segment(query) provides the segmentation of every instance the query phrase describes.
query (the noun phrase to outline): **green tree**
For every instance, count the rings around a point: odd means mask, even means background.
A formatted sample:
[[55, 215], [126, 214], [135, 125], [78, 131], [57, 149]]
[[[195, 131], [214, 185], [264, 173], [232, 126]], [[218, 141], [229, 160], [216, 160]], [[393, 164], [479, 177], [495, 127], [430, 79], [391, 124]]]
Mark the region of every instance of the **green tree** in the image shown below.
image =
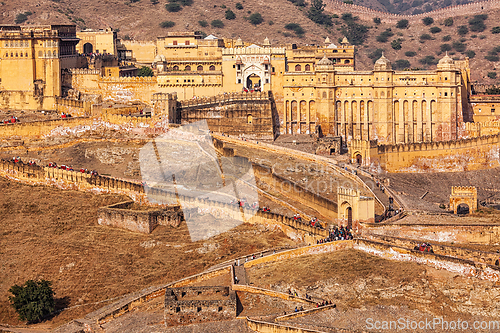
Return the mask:
[[458, 34], [463, 36], [467, 34], [469, 31], [469, 30], [466, 25], [462, 25], [457, 28], [457, 32]]
[[374, 19], [373, 17], [373, 22], [376, 24], [380, 24], [381, 22], [381, 18], [377, 17], [375, 17]]
[[311, 0], [311, 6], [308, 11], [307, 14], [308, 18], [312, 20], [314, 22], [318, 24], [329, 26], [333, 25], [332, 24], [332, 20], [330, 16], [324, 13], [325, 4], [324, 4], [322, 0]]
[[15, 19], [15, 23], [18, 24], [24, 23], [24, 22], [28, 20], [28, 15], [25, 14], [27, 13], [20, 13], [16, 15]]
[[433, 35], [434, 34], [438, 33], [442, 31], [441, 28], [440, 28], [436, 26], [432, 27], [431, 26], [430, 31]]
[[485, 30], [486, 29], [486, 25], [484, 24], [484, 20], [486, 20], [487, 16], [488, 15], [483, 14], [481, 15], [476, 15], [471, 19], [468, 21], [470, 28], [471, 31], [477, 32], [481, 32]]
[[406, 51], [405, 54], [405, 56], [409, 57], [413, 57], [417, 55], [418, 54], [414, 51]]
[[398, 70], [409, 68], [411, 67], [411, 65], [409, 61], [404, 59], [400, 59], [395, 61], [394, 66], [395, 69]]
[[248, 19], [251, 24], [256, 25], [257, 25], [263, 22], [264, 21], [262, 15], [259, 13], [254, 13], [250, 15]]
[[146, 66], [142, 66], [138, 71], [138, 72], [137, 76], [142, 77], [150, 77], [154, 75], [153, 71], [150, 67]]
[[464, 55], [471, 59], [475, 57], [476, 53], [475, 52], [471, 50], [467, 50], [464, 54], [466, 54]]
[[166, 10], [169, 12], [178, 12], [182, 10], [182, 6], [178, 3], [172, 2], [174, 3], [169, 3], [165, 5]]
[[452, 43], [453, 48], [458, 52], [462, 52], [461, 53], [465, 51], [467, 47], [467, 45], [459, 41], [456, 41]]
[[341, 30], [345, 37], [354, 45], [359, 45], [363, 44], [367, 37], [368, 29], [368, 27], [364, 25], [358, 23], [354, 21], [349, 21], [346, 25], [342, 26]]
[[448, 18], [444, 20], [444, 25], [448, 27], [449, 26], [453, 26], [454, 22], [454, 19], [451, 17]]
[[234, 20], [236, 17], [235, 13], [229, 9], [227, 10], [226, 10], [225, 14], [225, 18], [228, 20]]
[[488, 72], [487, 76], [492, 79], [496, 79], [497, 77], [497, 73], [495, 72]]
[[389, 37], [392, 37], [394, 34], [391, 30], [390, 28], [380, 33], [380, 35], [376, 37], [376, 41], [384, 43], [387, 42]]
[[164, 21], [160, 23], [160, 27], [165, 28], [169, 28], [175, 26], [176, 23], [172, 21]]
[[442, 41], [445, 42], [450, 41], [452, 39], [450, 35], [447, 35], [442, 37]]
[[284, 28], [288, 30], [294, 31], [298, 36], [302, 36], [305, 32], [303, 28], [297, 23], [290, 23], [284, 26]]
[[403, 39], [399, 38], [394, 40], [391, 42], [391, 47], [395, 50], [400, 50], [402, 47], [401, 42], [402, 44], [402, 40]]
[[428, 40], [432, 40], [432, 36], [428, 34], [423, 34], [420, 36], [420, 40], [423, 41]]
[[216, 19], [218, 20], [214, 20], [211, 22], [211, 26], [215, 28], [222, 28], [224, 27], [224, 23], [220, 20]]
[[202, 27], [206, 27], [208, 26], [208, 22], [205, 20], [202, 20], [198, 21], [198, 24]]
[[434, 23], [434, 19], [431, 17], [426, 17], [422, 19], [422, 21], [424, 24], [424, 25], [428, 26]]
[[427, 56], [419, 60], [420, 63], [424, 65], [434, 65], [438, 63], [434, 56]]
[[494, 34], [499, 34], [500, 32], [500, 26], [496, 26], [498, 27], [494, 27], [491, 29], [491, 33]]
[[384, 51], [384, 49], [378, 48], [377, 49], [370, 53], [368, 55], [369, 58], [373, 60], [372, 61], [374, 64], [382, 55]]
[[404, 29], [408, 28], [409, 24], [409, 21], [405, 19], [404, 19], [397, 21], [396, 27], [400, 29]]
[[21, 320], [25, 320], [29, 322], [35, 322], [39, 321], [53, 312], [55, 308], [54, 293], [51, 286], [53, 282], [45, 280], [34, 281], [36, 280], [27, 280], [23, 286], [15, 285], [8, 290], [15, 296], [9, 296], [9, 301]]
[[244, 8], [242, 4], [238, 2], [237, 4], [236, 2], [235, 8], [239, 10], [242, 10]]
[[450, 51], [452, 50], [452, 46], [450, 44], [444, 43], [446, 44], [441, 44], [440, 47], [441, 52], [445, 52]]

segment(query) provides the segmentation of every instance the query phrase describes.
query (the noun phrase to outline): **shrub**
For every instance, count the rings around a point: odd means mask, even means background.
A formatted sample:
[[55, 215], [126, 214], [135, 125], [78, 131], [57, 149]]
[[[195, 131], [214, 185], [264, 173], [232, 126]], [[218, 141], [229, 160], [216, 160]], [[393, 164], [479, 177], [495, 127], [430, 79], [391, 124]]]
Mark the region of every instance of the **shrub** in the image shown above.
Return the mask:
[[442, 31], [442, 29], [436, 26], [432, 27], [431, 26], [430, 31], [433, 35], [434, 34], [438, 33]]
[[354, 19], [353, 15], [351, 14], [353, 13], [343, 13], [341, 17], [341, 19], [347, 22], [349, 21], [353, 21]]
[[391, 47], [395, 50], [399, 50], [403, 47], [401, 45], [402, 39], [399, 38], [394, 40], [391, 43]]
[[496, 26], [498, 27], [494, 27], [491, 29], [491, 33], [494, 34], [499, 34], [500, 32], [500, 26]]
[[307, 5], [304, 0], [287, 0], [293, 3], [295, 5], [299, 7], [305, 7]]
[[211, 22], [211, 26], [215, 28], [222, 28], [224, 27], [224, 23], [220, 20], [216, 19], [218, 20], [214, 20]]
[[411, 66], [410, 62], [408, 60], [402, 59], [398, 59], [400, 60], [396, 60], [394, 64], [394, 68], [397, 70], [405, 69], [406, 68], [410, 68]]
[[441, 44], [440, 47], [441, 52], [445, 52], [450, 51], [452, 50], [452, 46], [449, 44]]
[[488, 72], [487, 76], [492, 79], [496, 79], [497, 75], [497, 73], [495, 72]]
[[489, 61], [493, 62], [497, 62], [499, 61], [499, 57], [496, 55], [486, 55], [484, 58]]
[[264, 21], [260, 13], [254, 13], [250, 15], [248, 19], [252, 25], [257, 25], [263, 22]]
[[471, 59], [475, 57], [476, 53], [475, 52], [471, 50], [467, 50], [465, 53], [465, 57], [466, 56]]
[[370, 53], [368, 55], [369, 58], [372, 59], [373, 63], [374, 63], [381, 57], [383, 52], [384, 52], [384, 49], [379, 48]]
[[424, 24], [424, 25], [428, 26], [434, 23], [434, 19], [431, 17], [426, 17], [422, 19], [422, 21]]
[[220, 6], [222, 9], [228, 8], [226, 6], [226, 4], [225, 6], [224, 4]]
[[169, 28], [175, 26], [176, 23], [172, 21], [164, 21], [160, 23], [160, 27], [165, 28]]
[[9, 296], [9, 301], [21, 320], [25, 320], [29, 322], [35, 322], [40, 320], [52, 313], [55, 309], [54, 292], [51, 286], [52, 282], [45, 280], [33, 281], [35, 280], [27, 280], [23, 286], [15, 285], [8, 290], [15, 296]]
[[380, 33], [380, 35], [376, 37], [376, 41], [384, 43], [387, 42], [389, 37], [391, 37], [395, 34], [390, 30], [392, 29], [388, 29]]
[[409, 57], [413, 57], [416, 56], [417, 53], [414, 51], [406, 51], [405, 54], [405, 56]]
[[235, 8], [239, 10], [242, 10], [244, 8], [242, 4], [238, 2], [237, 4], [236, 2]]
[[136, 74], [140, 77], [152, 77], [154, 74], [153, 70], [149, 67], [147, 66], [143, 66], [138, 70], [138, 74]]
[[347, 24], [343, 26], [341, 30], [342, 32], [353, 45], [359, 45], [363, 44], [367, 37], [368, 27], [364, 25], [358, 23], [354, 21], [351, 21], [347, 23]]
[[271, 19], [268, 23], [269, 25], [273, 25], [274, 23]]
[[420, 36], [420, 40], [424, 41], [425, 40], [432, 40], [432, 36], [428, 34], [423, 34]]
[[451, 17], [448, 18], [444, 20], [444, 25], [447, 26], [452, 26], [454, 23], [454, 19]]
[[191, 6], [193, 4], [193, 0], [169, 0], [169, 2], [178, 2], [183, 6]]
[[178, 3], [174, 3], [169, 3], [165, 5], [166, 10], [169, 12], [178, 12], [182, 10], [182, 6]]
[[225, 14], [225, 18], [228, 20], [234, 20], [236, 17], [235, 13], [229, 9], [227, 10], [226, 10]]
[[123, 40], [131, 40], [131, 38], [127, 33], [123, 38]]
[[434, 56], [427, 56], [419, 60], [420, 63], [424, 65], [434, 65], [438, 63]]
[[474, 34], [469, 37], [473, 38], [477, 38], [477, 35]]
[[479, 39], [484, 39], [487, 37], [484, 35], [479, 35]]
[[462, 35], [466, 35], [469, 31], [469, 30], [466, 25], [462, 25], [457, 28], [457, 32], [458, 34], [464, 36]]
[[324, 9], [325, 5], [322, 0], [311, 0], [311, 6], [308, 11], [307, 14], [308, 18], [312, 20], [314, 22], [321, 25], [331, 26], [332, 24], [332, 17], [324, 13]]
[[206, 27], [208, 26], [208, 22], [204, 20], [200, 20], [199, 22], [198, 20], [198, 24], [202, 27]]
[[151, 3], [154, 5], [158, 4], [160, 2], [157, 0], [151, 0]]
[[476, 15], [471, 19], [468, 21], [470, 28], [471, 31], [477, 32], [481, 32], [485, 30], [486, 28], [486, 24], [485, 26], [484, 21], [487, 17], [487, 15], [483, 15]]
[[284, 26], [284, 28], [288, 30], [294, 31], [298, 36], [302, 36], [305, 32], [303, 28], [297, 23], [290, 23]]
[[488, 95], [500, 95], [500, 87], [494, 87], [486, 89], [485, 93]]
[[404, 19], [397, 21], [396, 27], [400, 29], [404, 29], [408, 28], [409, 24], [409, 21], [405, 19]]
[[466, 49], [467, 45], [459, 41], [456, 41], [452, 43], [453, 48], [458, 52], [464, 52]]
[[379, 17], [375, 17], [374, 19], [373, 17], [373, 22], [376, 24], [380, 24], [381, 23], [381, 19]]
[[24, 23], [24, 22], [28, 20], [28, 16], [24, 13], [20, 13], [16, 15], [15, 19], [15, 23], [18, 24]]

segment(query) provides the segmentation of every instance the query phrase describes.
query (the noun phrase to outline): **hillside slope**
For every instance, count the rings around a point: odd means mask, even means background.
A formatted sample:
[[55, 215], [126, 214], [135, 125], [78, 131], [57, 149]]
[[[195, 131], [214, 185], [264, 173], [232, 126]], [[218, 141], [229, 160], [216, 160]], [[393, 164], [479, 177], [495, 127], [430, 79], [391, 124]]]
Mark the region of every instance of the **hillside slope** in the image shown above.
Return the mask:
[[[263, 0], [227, 0], [223, 2], [216, 2], [195, 0], [191, 6], [184, 6], [180, 12], [170, 14], [165, 8], [165, 0], [156, 4], [149, 0], [142, 0], [132, 3], [125, 0], [47, 0], [40, 2], [29, 0], [21, 0], [14, 2], [0, 2], [0, 9], [4, 13], [0, 18], [0, 24], [13, 24], [17, 15], [27, 12], [32, 13], [24, 24], [75, 23], [81, 28], [99, 28], [112, 27], [120, 30], [119, 37], [127, 36], [137, 40], [153, 40], [169, 31], [200, 30], [205, 33], [223, 37], [241, 38], [246, 41], [261, 43], [267, 36], [274, 45], [287, 43], [308, 44], [322, 43], [327, 35], [334, 42], [342, 37], [347, 21], [342, 19], [342, 15], [352, 10], [357, 13], [352, 6], [335, 7], [331, 5], [327, 7], [334, 16], [334, 25], [328, 28], [318, 25], [307, 18], [306, 14], [308, 7], [297, 6], [286, 0], [275, 0], [269, 3]], [[363, 25], [369, 28], [364, 42], [357, 47], [357, 69], [364, 70], [372, 69], [373, 63], [383, 50], [389, 59], [412, 68], [435, 68], [435, 64], [446, 50], [457, 60], [469, 55], [472, 71], [472, 80], [492, 84], [499, 84], [500, 74], [497, 79], [498, 56], [494, 53], [500, 54], [499, 34], [492, 33], [492, 28], [500, 26], [500, 9], [485, 10], [487, 18], [484, 22], [484, 30], [474, 32], [469, 22], [473, 17], [459, 14], [467, 14], [467, 7], [461, 7], [428, 14], [437, 17], [432, 24], [425, 26], [420, 17], [410, 19], [409, 27], [402, 29], [396, 28], [393, 15], [391, 23], [384, 23], [384, 17], [381, 12], [382, 23], [378, 24], [374, 23], [371, 14], [354, 21], [359, 25]], [[305, 29], [305, 34], [301, 37], [283, 27], [289, 23], [298, 23]], [[250, 13], [261, 13], [264, 21], [257, 25], [252, 25], [247, 19]], [[387, 29], [391, 29], [386, 42], [382, 42], [376, 38]], [[237, 15], [234, 20], [225, 20], [225, 13], [229, 8]], [[225, 23], [223, 28], [213, 28], [209, 23], [217, 19]], [[159, 26], [162, 21], [175, 21], [175, 26], [166, 29]], [[448, 14], [453, 17], [453, 23], [447, 26], [443, 23]], [[461, 36], [458, 32], [458, 26], [467, 26], [467, 32]], [[400, 50], [393, 49], [390, 43], [399, 39]], [[242, 10], [235, 9], [238, 1], [244, 6]], [[208, 27], [200, 26], [199, 21], [207, 21]], [[393, 45], [398, 49], [398, 41]], [[484, 58], [489, 55], [490, 61]]]

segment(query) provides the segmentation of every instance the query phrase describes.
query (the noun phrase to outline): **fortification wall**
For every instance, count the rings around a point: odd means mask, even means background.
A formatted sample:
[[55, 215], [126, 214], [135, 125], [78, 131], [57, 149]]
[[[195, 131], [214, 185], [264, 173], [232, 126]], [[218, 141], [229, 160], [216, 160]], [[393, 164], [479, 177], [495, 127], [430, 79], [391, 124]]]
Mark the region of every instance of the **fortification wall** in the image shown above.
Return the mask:
[[253, 169], [255, 177], [259, 178], [263, 183], [269, 186], [273, 191], [277, 191], [282, 194], [292, 199], [300, 202], [317, 211], [324, 216], [330, 218], [330, 222], [337, 218], [337, 211], [338, 213], [337, 203], [327, 199], [313, 192], [290, 180], [276, 174], [269, 168], [261, 165], [253, 164]]
[[75, 100], [75, 99], [57, 97], [55, 100], [55, 107], [56, 111], [60, 113], [63, 112], [69, 114], [71, 114], [74, 118], [75, 116], [79, 117], [88, 116], [91, 114], [91, 109], [92, 103], [88, 101]]
[[101, 77], [99, 73], [91, 70], [83, 71], [73, 69], [70, 73], [65, 81], [70, 81], [72, 88], [86, 94], [100, 95], [103, 99], [123, 103], [133, 101], [140, 101], [148, 104], [150, 103], [154, 93], [159, 92], [157, 84], [156, 77]]
[[376, 17], [381, 18], [382, 23], [395, 24], [400, 20], [405, 19], [411, 23], [415, 23], [421, 21], [425, 17], [429, 16], [437, 20], [455, 16], [487, 14], [492, 10], [500, 9], [500, 1], [496, 0], [483, 1], [437, 9], [433, 11], [415, 15], [405, 15], [393, 14], [376, 10], [361, 6], [352, 4], [347, 4], [341, 1], [331, 0], [325, 0], [324, 2], [326, 5], [325, 10], [329, 12], [340, 14], [345, 13], [351, 13], [363, 20], [372, 20]]
[[152, 41], [139, 41], [125, 40], [121, 40], [121, 44], [125, 47], [126, 50], [132, 50], [132, 58], [136, 61], [142, 63], [146, 63], [150, 64], [153, 62], [156, 55], [156, 42]]
[[415, 239], [431, 242], [462, 244], [475, 244], [496, 245], [500, 245], [500, 225], [455, 225], [433, 224], [397, 224], [373, 226], [373, 225], [363, 224], [361, 236], [379, 235], [393, 237]]
[[0, 138], [4, 138], [15, 139], [13, 138], [31, 139], [40, 138], [48, 134], [57, 127], [74, 127], [82, 125], [91, 125], [93, 121], [93, 118], [83, 117], [72, 117], [63, 119], [32, 122], [22, 123], [23, 122], [4, 124], [0, 124]]
[[[363, 150], [359, 150], [362, 155], [367, 157], [363, 160], [363, 165], [374, 167], [380, 167], [389, 172], [426, 172], [463, 171], [476, 170], [496, 167], [500, 165], [499, 157], [500, 153], [499, 148], [500, 134], [496, 135], [477, 137], [454, 141], [428, 142], [404, 144], [392, 145], [379, 145], [376, 150], [371, 148]], [[357, 147], [362, 147], [358, 143]]]

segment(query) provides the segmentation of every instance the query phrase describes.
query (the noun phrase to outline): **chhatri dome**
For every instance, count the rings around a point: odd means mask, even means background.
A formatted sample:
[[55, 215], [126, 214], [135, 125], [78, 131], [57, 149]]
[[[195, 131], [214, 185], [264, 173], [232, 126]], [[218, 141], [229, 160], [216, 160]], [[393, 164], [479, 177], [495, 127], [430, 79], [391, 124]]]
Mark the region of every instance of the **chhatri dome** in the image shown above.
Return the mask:
[[392, 66], [390, 61], [385, 57], [383, 53], [382, 52], [382, 56], [376, 61], [374, 66], [374, 70], [383, 71], [388, 71], [392, 70]]
[[318, 60], [317, 65], [328, 66], [334, 65], [332, 61], [326, 57], [326, 55], [325, 53], [323, 57], [319, 62]]
[[450, 57], [449, 56], [447, 52], [446, 52], [445, 56], [441, 59], [439, 61], [437, 67], [439, 69], [451, 69], [455, 68], [455, 64], [454, 60]]

